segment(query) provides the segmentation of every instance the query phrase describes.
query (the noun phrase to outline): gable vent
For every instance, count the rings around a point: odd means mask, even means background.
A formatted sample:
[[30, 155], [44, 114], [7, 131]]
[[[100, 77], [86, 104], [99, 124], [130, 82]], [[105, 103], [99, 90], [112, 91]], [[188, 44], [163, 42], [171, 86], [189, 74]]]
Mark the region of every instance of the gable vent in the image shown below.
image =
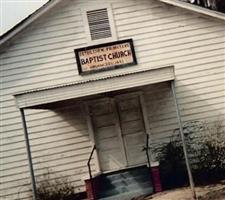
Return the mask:
[[90, 11], [87, 11], [87, 16], [88, 22], [91, 38], [92, 40], [96, 40], [101, 39], [113, 37], [112, 36], [110, 25], [109, 18], [107, 10], [107, 8], [103, 8], [103, 9], [94, 10]]

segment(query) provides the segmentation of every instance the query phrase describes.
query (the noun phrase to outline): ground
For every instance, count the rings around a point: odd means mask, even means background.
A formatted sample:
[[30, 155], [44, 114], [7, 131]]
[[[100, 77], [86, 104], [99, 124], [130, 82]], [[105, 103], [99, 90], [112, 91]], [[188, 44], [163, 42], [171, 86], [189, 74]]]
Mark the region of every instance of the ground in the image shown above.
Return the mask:
[[[225, 200], [225, 181], [219, 182], [221, 183], [211, 185], [196, 187], [196, 193], [198, 197], [198, 200]], [[192, 200], [190, 188], [186, 187], [183, 187], [185, 188], [181, 188], [172, 190], [165, 191], [161, 193], [156, 194], [140, 199], [142, 198], [136, 199], [139, 200]]]

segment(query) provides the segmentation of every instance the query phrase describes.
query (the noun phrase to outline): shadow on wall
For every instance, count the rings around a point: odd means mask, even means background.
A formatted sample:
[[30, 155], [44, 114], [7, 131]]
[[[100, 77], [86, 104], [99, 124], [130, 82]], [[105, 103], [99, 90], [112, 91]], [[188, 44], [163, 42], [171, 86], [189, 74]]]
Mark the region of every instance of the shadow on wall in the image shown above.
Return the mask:
[[[185, 167], [182, 146], [177, 141], [179, 133], [176, 131], [178, 126], [175, 108], [170, 87], [170, 85], [166, 83], [162, 83], [160, 84], [152, 85], [145, 89], [148, 112], [149, 112], [149, 119], [151, 130], [151, 144], [156, 158], [160, 159], [161, 163], [161, 171], [163, 178], [162, 183], [165, 188], [170, 188], [176, 186], [180, 186], [186, 183], [188, 179]], [[186, 143], [190, 137], [193, 141], [196, 139], [195, 143], [203, 142], [203, 139], [198, 138], [200, 130], [196, 130], [196, 121], [207, 122], [207, 125], [211, 125], [216, 122], [224, 118], [223, 115], [223, 103], [224, 101], [220, 90], [212, 86], [210, 94], [210, 88], [202, 88], [201, 84], [185, 85], [185, 82], [180, 81], [177, 85], [177, 93], [180, 111], [184, 127], [185, 128], [188, 124], [189, 132], [185, 132], [186, 136]], [[190, 144], [188, 147], [189, 157], [193, 159], [193, 155], [196, 150]], [[195, 175], [198, 176], [198, 182], [202, 181], [203, 175], [198, 172], [200, 171], [195, 171]], [[224, 120], [220, 121], [223, 128], [225, 126], [225, 122]], [[221, 171], [216, 174], [221, 176]], [[208, 152], [207, 147], [204, 150]], [[173, 181], [170, 177], [173, 176]], [[209, 158], [209, 164], [211, 161]]]
[[[213, 122], [218, 120], [218, 117], [224, 117], [224, 101], [220, 85], [218, 88], [212, 86], [204, 87], [203, 83], [188, 84], [181, 80], [177, 85], [177, 95], [181, 117], [183, 123], [197, 120]], [[176, 110], [172, 93], [169, 83], [159, 83], [161, 84], [156, 84], [145, 87], [144, 91], [145, 93], [145, 99], [147, 107], [148, 113], [149, 122], [151, 130], [152, 138], [153, 143], [161, 144], [159, 143], [169, 142], [169, 137], [173, 135], [173, 131], [178, 128], [177, 116], [176, 115]]]
[[36, 177], [42, 177], [46, 172], [46, 168], [54, 172], [55, 175], [64, 178], [68, 178], [78, 192], [84, 185], [83, 178], [86, 174], [88, 170], [86, 166], [91, 149], [91, 145], [84, 113], [80, 102], [72, 101], [67, 102], [62, 102], [42, 106], [42, 108], [33, 110], [30, 109], [26, 110], [27, 121], [34, 167]]

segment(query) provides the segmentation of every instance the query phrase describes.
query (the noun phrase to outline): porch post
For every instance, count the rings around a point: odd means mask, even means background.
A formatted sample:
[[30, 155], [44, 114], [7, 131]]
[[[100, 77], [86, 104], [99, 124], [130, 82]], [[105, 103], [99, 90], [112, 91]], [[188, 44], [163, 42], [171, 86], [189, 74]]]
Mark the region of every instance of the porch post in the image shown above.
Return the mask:
[[177, 101], [175, 85], [175, 82], [173, 81], [171, 81], [171, 87], [173, 95], [174, 101], [175, 104], [177, 117], [179, 125], [179, 129], [182, 141], [183, 150], [185, 159], [186, 166], [188, 174], [190, 186], [192, 193], [193, 199], [197, 199], [196, 196], [195, 188], [192, 174], [188, 157], [187, 150], [186, 146], [185, 141], [183, 130], [183, 127], [180, 114], [179, 107]]
[[25, 117], [24, 110], [23, 108], [20, 108], [20, 112], [22, 120], [23, 127], [25, 139], [27, 152], [28, 160], [29, 164], [30, 174], [32, 186], [33, 200], [37, 200], [37, 195], [36, 184], [34, 172], [33, 167], [31, 152], [30, 146], [28, 133], [27, 128], [26, 121]]

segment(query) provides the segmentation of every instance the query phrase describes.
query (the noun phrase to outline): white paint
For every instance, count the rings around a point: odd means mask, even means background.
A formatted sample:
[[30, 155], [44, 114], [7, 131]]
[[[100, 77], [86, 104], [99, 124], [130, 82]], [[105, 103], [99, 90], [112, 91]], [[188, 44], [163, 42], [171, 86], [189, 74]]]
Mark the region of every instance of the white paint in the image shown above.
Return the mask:
[[[146, 103], [146, 111], [151, 132], [151, 145], [155, 146], [162, 142], [169, 141], [169, 137], [177, 127], [176, 115], [169, 85], [165, 82], [159, 84], [158, 82], [175, 78], [169, 69], [165, 75], [156, 72], [160, 67], [174, 65], [176, 80], [178, 101], [183, 122], [198, 120], [214, 121], [225, 116], [224, 66], [225, 58], [224, 52], [225, 32], [223, 20], [208, 17], [190, 12], [185, 9], [168, 6], [157, 1], [145, 0], [138, 1], [128, 0], [124, 1], [116, 0], [110, 0], [112, 8], [118, 40], [133, 38], [138, 64], [139, 65], [116, 70], [104, 72], [87, 77], [82, 77], [78, 75], [73, 49], [86, 46], [86, 37], [81, 14], [77, 11], [83, 6], [83, 1], [71, 1], [68, 6], [64, 1], [34, 22], [30, 23], [26, 30], [22, 29], [8, 47], [2, 48], [1, 59], [1, 82], [3, 90], [1, 90], [1, 133], [1, 150], [0, 154], [2, 162], [0, 172], [2, 184], [0, 190], [1, 198], [9, 200], [18, 198], [17, 193], [21, 191], [20, 197], [29, 198], [29, 171], [27, 166], [25, 145], [20, 118], [13, 94], [29, 90], [35, 91], [39, 88], [45, 89], [41, 95], [37, 91], [34, 96], [30, 94], [20, 96], [19, 105], [23, 107], [69, 98], [82, 97], [82, 89], [86, 87], [86, 83], [74, 88], [74, 83], [86, 82], [90, 78], [93, 82], [88, 83], [93, 89], [86, 88], [87, 95], [96, 94], [96, 90], [103, 93], [112, 89], [124, 89], [129, 86], [131, 92], [138, 89], [143, 90], [143, 97]], [[36, 175], [42, 174], [45, 168], [49, 167], [58, 173], [69, 177], [72, 182], [82, 191], [84, 190], [82, 178], [88, 174], [86, 165], [92, 145], [88, 132], [88, 127], [85, 114], [82, 107], [82, 101], [72, 101], [57, 106], [48, 110], [27, 110], [28, 130], [30, 135], [33, 160]], [[115, 83], [107, 80], [108, 85], [99, 86], [94, 80], [115, 76], [121, 74], [126, 75], [117, 79]], [[93, 164], [93, 172], [98, 171], [98, 166]], [[58, 90], [54, 90], [60, 85], [66, 86]], [[137, 74], [127, 75], [136, 71], [141, 71]], [[89, 1], [96, 4], [104, 1]], [[144, 84], [156, 83], [139, 87]], [[150, 76], [154, 70], [154, 76]], [[47, 88], [52, 88], [48, 92]]]

